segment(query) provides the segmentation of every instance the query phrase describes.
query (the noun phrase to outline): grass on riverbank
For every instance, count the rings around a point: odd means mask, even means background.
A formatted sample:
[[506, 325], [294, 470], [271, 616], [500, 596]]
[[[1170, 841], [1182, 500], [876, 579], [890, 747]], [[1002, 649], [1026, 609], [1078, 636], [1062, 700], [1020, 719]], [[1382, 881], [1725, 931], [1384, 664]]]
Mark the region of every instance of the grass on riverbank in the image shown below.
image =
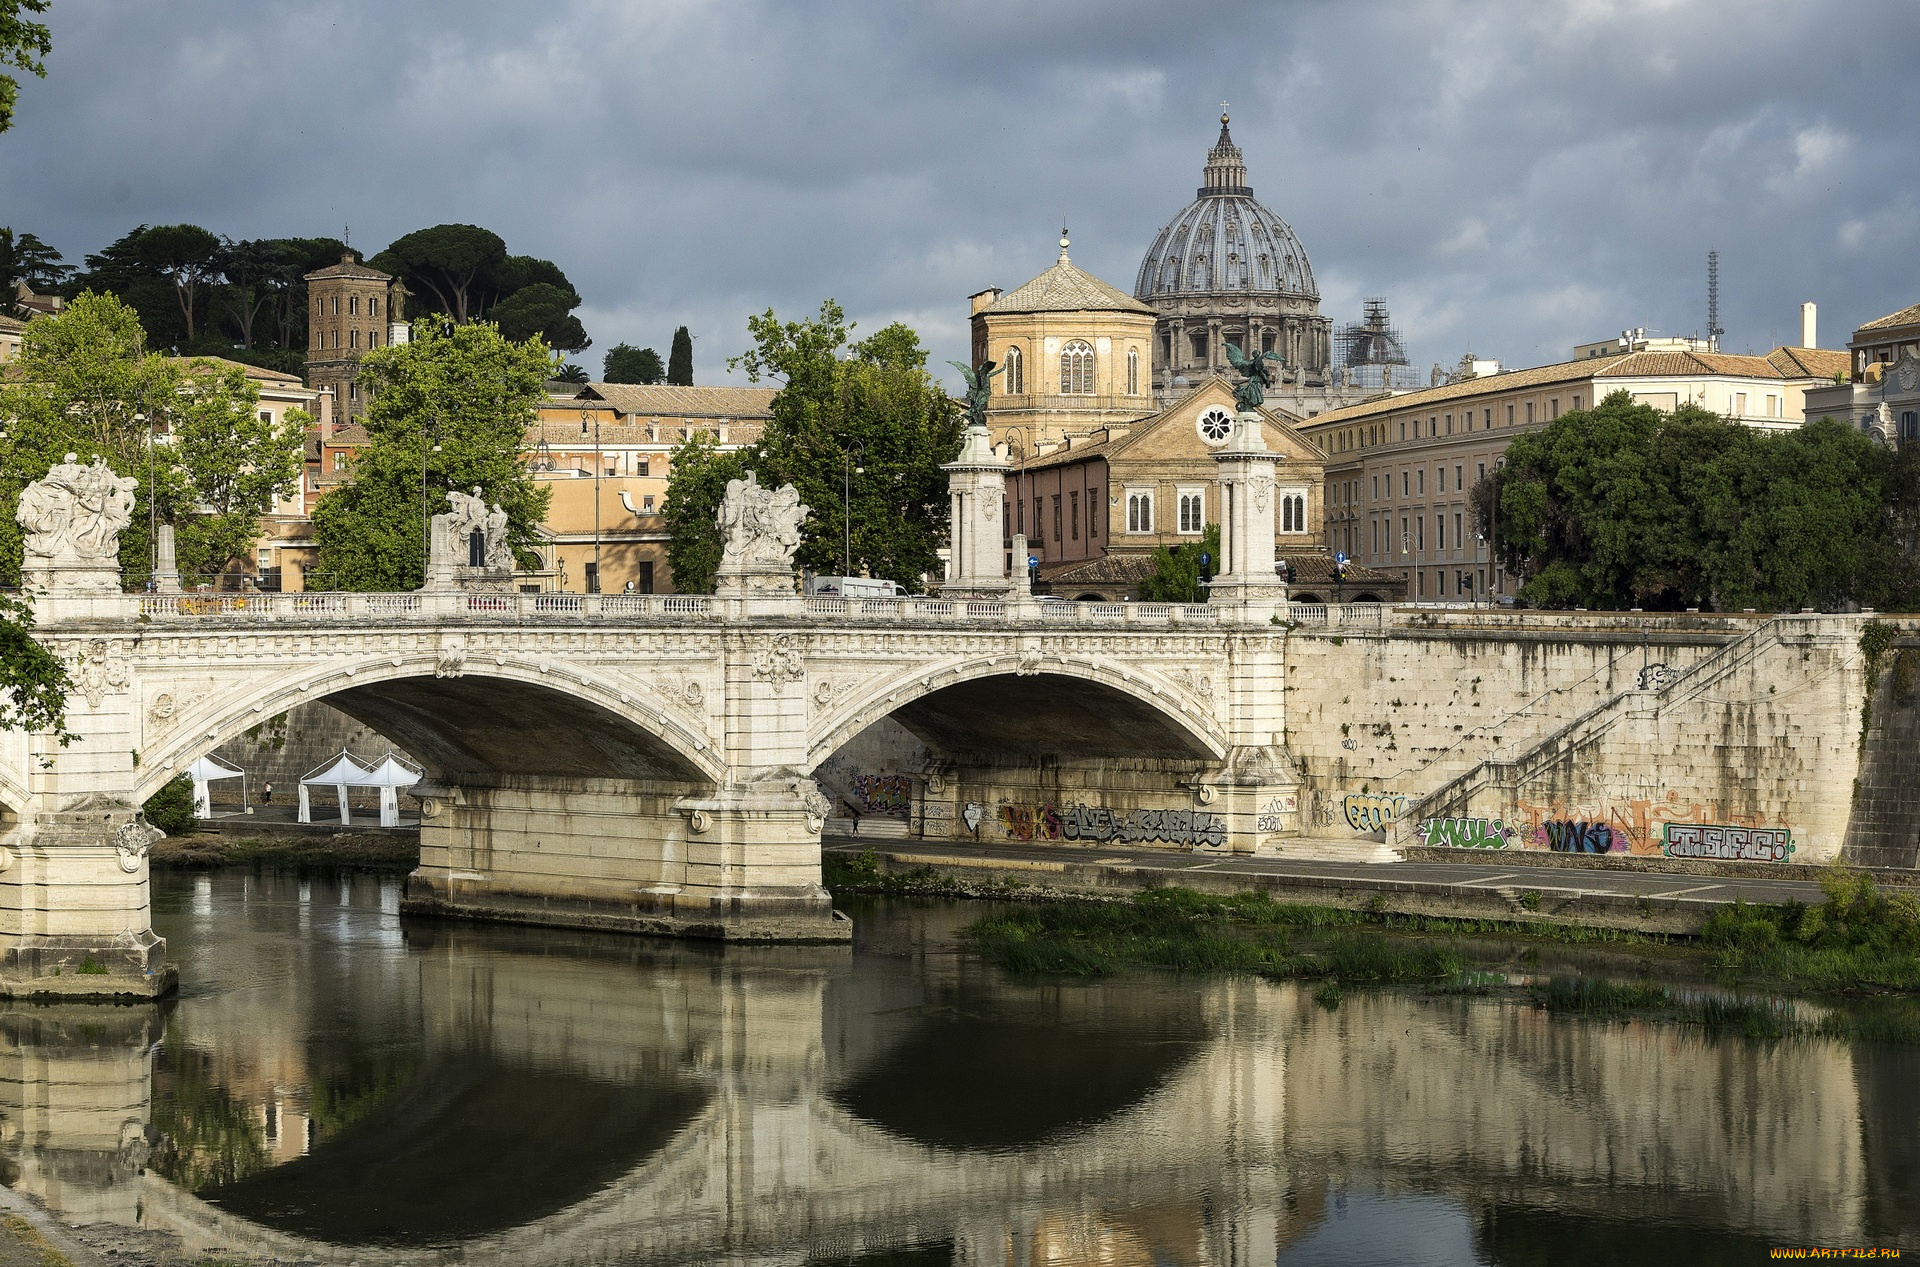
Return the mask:
[[287, 832], [245, 836], [204, 832], [157, 841], [151, 852], [151, 864], [160, 869], [196, 870], [259, 862], [288, 867], [340, 868], [400, 874], [411, 872], [419, 864], [419, 844], [417, 836], [366, 832], [344, 832], [328, 834]]
[[1837, 867], [1820, 879], [1826, 900], [1817, 906], [1732, 904], [1717, 911], [1702, 928], [1701, 938], [1711, 955], [1711, 967], [1725, 977], [1776, 983], [1821, 993], [1843, 994], [1870, 991], [1920, 992], [1920, 897], [1910, 893], [1885, 894], [1868, 875]]
[[[1342, 986], [1413, 985], [1435, 994], [1488, 993], [1510, 989], [1550, 1012], [1608, 1019], [1656, 1019], [1764, 1040], [1799, 1034], [1920, 1044], [1920, 999], [1896, 995], [1920, 994], [1920, 902], [1905, 894], [1888, 898], [1857, 872], [1837, 871], [1825, 881], [1827, 901], [1819, 906], [1729, 907], [1712, 917], [1696, 950], [1707, 973], [1725, 983], [1724, 990], [1681, 990], [1656, 982], [1559, 975], [1518, 989], [1502, 973], [1474, 970], [1467, 936], [1535, 936], [1558, 941], [1667, 943], [1666, 937], [1544, 924], [1511, 924], [1280, 904], [1259, 892], [1220, 898], [1178, 888], [1153, 889], [1118, 901], [1050, 901], [1010, 905], [971, 924], [964, 935], [980, 955], [1013, 973], [1093, 976], [1140, 970], [1252, 973], [1274, 979], [1322, 979], [1314, 998], [1330, 1010], [1339, 1006]], [[1771, 993], [1787, 990], [1828, 997], [1833, 1004], [1802, 1015], [1790, 1000]], [[1766, 995], [1743, 994], [1743, 987], [1759, 987]]]

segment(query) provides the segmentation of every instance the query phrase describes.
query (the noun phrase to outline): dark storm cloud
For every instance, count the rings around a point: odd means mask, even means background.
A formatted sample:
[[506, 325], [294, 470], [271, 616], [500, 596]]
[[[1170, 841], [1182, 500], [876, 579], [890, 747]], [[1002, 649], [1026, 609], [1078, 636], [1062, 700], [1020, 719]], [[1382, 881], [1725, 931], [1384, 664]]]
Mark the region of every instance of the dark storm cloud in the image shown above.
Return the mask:
[[232, 237], [337, 233], [372, 252], [406, 230], [466, 220], [499, 230], [514, 250], [557, 259], [583, 292], [595, 372], [603, 349], [622, 340], [663, 349], [675, 324], [695, 330], [699, 378], [714, 382], [745, 341], [744, 315], [768, 307], [797, 317], [831, 294], [869, 329], [897, 317], [920, 327], [940, 360], [965, 356], [965, 295], [1023, 281], [1049, 264], [1060, 219], [1072, 225], [1075, 261], [1128, 290], [1153, 233], [1191, 197], [1225, 97], [1259, 197], [1294, 225], [1312, 258], [1328, 315], [1347, 321], [1364, 295], [1386, 295], [1422, 364], [1473, 351], [1531, 365], [1632, 324], [1689, 333], [1704, 326], [1704, 252], [1722, 252], [1722, 321], [1732, 350], [1793, 340], [1801, 300], [1818, 301], [1829, 347], [1859, 322], [1914, 302], [1920, 190], [1912, 48], [1920, 47], [1920, 7], [1905, 3], [1488, 3], [1377, 5], [958, 4], [116, 4], [55, 0], [49, 80], [25, 83], [16, 129], [0, 138], [0, 223], [40, 233], [76, 261], [140, 222], [194, 221]]

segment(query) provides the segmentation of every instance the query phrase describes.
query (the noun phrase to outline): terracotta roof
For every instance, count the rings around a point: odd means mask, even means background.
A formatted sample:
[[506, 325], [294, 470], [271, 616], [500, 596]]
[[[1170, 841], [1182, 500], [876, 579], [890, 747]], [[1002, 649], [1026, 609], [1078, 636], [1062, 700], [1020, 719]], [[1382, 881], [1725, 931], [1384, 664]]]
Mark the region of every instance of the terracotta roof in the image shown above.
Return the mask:
[[[711, 422], [699, 423], [683, 428], [668, 422], [659, 427], [657, 439], [648, 437], [649, 425], [642, 420], [599, 424], [598, 434], [601, 445], [679, 444], [682, 429], [715, 436], [718, 428]], [[550, 446], [575, 450], [592, 447], [595, 433], [591, 427], [584, 436], [577, 422], [547, 422], [531, 424], [527, 429], [527, 444], [537, 444], [543, 441]], [[742, 446], [756, 442], [763, 432], [764, 424], [757, 419], [730, 423], [728, 430], [728, 446]]]
[[1038, 570], [1038, 578], [1045, 582], [1065, 582], [1082, 584], [1129, 585], [1137, 583], [1153, 572], [1153, 560], [1150, 552], [1128, 551], [1089, 559], [1065, 561], [1051, 564], [1043, 563]]
[[391, 275], [369, 267], [355, 260], [343, 260], [342, 262], [305, 274], [306, 280], [340, 277], [350, 277], [370, 280], [391, 281]]
[[288, 373], [217, 356], [192, 355], [178, 358], [189, 362], [202, 361], [209, 362], [219, 367], [241, 369], [248, 378], [259, 381], [301, 387], [305, 387], [300, 375]]
[[0, 330], [18, 333], [25, 330], [26, 322], [0, 312]]
[[757, 387], [644, 385], [636, 384], [590, 383], [577, 394], [576, 399], [606, 401], [622, 413], [661, 418], [772, 418], [770, 406], [777, 389]]
[[1064, 252], [1056, 264], [1030, 281], [997, 299], [983, 311], [989, 313], [1021, 313], [1063, 311], [1119, 311], [1153, 315], [1155, 310], [1105, 282], [1073, 266]]
[[1786, 377], [1832, 379], [1836, 373], [1847, 374], [1850, 368], [1848, 353], [1844, 351], [1783, 346], [1774, 350], [1767, 358]]
[[1867, 330], [1891, 328], [1920, 323], [1920, 303], [1866, 323], [1857, 328], [1861, 330]]
[[[1674, 377], [1716, 374], [1768, 379], [1802, 377], [1774, 359], [1783, 348], [1766, 357], [1719, 353], [1671, 352], [1640, 352], [1585, 359], [1511, 371], [1377, 399], [1320, 414], [1303, 424], [1303, 429], [1318, 430], [1326, 426], [1486, 394], [1596, 379], [1643, 377]], [[1792, 349], [1798, 354], [1828, 355], [1819, 349]], [[1831, 372], [1803, 376], [1831, 377]], [[1836, 367], [1844, 366], [1843, 353]]]

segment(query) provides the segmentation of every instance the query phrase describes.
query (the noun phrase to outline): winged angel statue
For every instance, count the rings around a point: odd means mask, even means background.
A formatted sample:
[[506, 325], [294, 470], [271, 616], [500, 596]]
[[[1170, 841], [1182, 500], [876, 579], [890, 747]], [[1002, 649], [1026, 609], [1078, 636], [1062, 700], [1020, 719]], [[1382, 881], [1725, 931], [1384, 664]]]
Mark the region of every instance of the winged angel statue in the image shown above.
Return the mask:
[[1273, 383], [1273, 372], [1268, 366], [1268, 361], [1284, 365], [1286, 360], [1279, 354], [1270, 351], [1247, 357], [1234, 343], [1226, 343], [1225, 348], [1228, 359], [1233, 368], [1247, 377], [1235, 390], [1235, 399], [1239, 411], [1251, 411], [1263, 403], [1265, 389]]
[[991, 390], [991, 380], [1005, 368], [996, 369], [996, 363], [988, 359], [976, 370], [960, 362], [947, 362], [959, 369], [967, 386], [966, 398], [969, 414], [969, 426], [982, 428], [986, 427], [986, 416]]

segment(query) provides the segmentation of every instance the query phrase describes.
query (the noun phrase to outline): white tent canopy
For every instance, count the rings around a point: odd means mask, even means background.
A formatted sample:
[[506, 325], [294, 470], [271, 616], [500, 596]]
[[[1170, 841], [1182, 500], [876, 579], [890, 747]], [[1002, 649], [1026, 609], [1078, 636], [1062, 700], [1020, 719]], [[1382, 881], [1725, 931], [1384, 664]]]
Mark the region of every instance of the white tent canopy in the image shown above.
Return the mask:
[[371, 773], [370, 769], [356, 760], [343, 749], [338, 756], [323, 764], [302, 778], [298, 788], [298, 822], [311, 823], [310, 788], [316, 786], [333, 786], [337, 791], [340, 821], [343, 825], [352, 825], [347, 792], [350, 786], [363, 785], [363, 780]]
[[246, 800], [245, 775], [243, 770], [209, 753], [193, 762], [187, 772], [192, 780], [194, 813], [197, 818], [211, 817], [209, 782], [234, 778], [242, 779], [242, 803]]
[[423, 771], [413, 768], [400, 760], [393, 752], [389, 751], [384, 758], [361, 776], [347, 781], [352, 786], [375, 787], [380, 788], [380, 826], [394, 827], [399, 825], [398, 795], [400, 789], [412, 786], [422, 779]]

